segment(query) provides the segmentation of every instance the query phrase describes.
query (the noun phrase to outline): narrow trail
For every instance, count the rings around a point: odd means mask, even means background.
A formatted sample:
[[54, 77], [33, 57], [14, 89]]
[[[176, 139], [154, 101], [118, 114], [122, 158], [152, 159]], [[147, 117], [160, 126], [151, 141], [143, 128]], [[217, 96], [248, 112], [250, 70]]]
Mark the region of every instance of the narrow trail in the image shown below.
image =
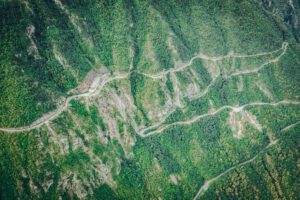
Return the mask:
[[198, 199], [200, 197], [207, 191], [211, 184], [212, 184], [220, 178], [222, 177], [233, 170], [239, 167], [243, 166], [252, 162], [261, 154], [276, 144], [280, 140], [275, 140], [271, 142], [259, 152], [254, 156], [248, 160], [247, 160], [232, 167], [228, 169], [222, 173], [215, 177], [207, 181], [205, 181], [204, 185], [200, 188], [196, 195], [193, 199], [194, 200]]
[[[88, 92], [82, 93], [67, 97], [57, 109], [44, 115], [40, 118], [35, 121], [30, 125], [21, 127], [11, 128], [0, 128], [0, 131], [7, 132], [18, 132], [29, 131], [38, 128], [47, 123], [53, 120], [58, 117], [61, 113], [67, 109], [71, 100], [80, 98], [87, 97], [95, 96], [100, 93], [104, 86], [108, 83], [115, 80], [128, 78], [132, 72], [127, 73], [119, 74], [112, 76], [104, 75], [100, 77], [95, 78], [103, 80], [95, 86], [90, 88]], [[286, 51], [288, 44], [287, 42], [283, 42], [282, 47], [279, 49], [270, 52], [266, 52], [249, 55], [237, 54], [230, 53], [224, 56], [210, 57], [202, 53], [200, 53], [192, 58], [189, 62], [177, 68], [173, 68], [163, 72], [156, 74], [148, 74], [137, 72], [145, 76], [153, 79], [162, 78], [166, 75], [171, 72], [177, 72], [183, 70], [192, 64], [194, 60], [198, 58], [207, 60], [218, 61], [226, 58], [233, 57], [240, 58], [255, 57], [259, 56], [268, 55], [283, 50], [280, 56], [265, 63], [259, 67], [255, 69], [251, 70], [246, 70], [235, 73], [229, 76], [234, 76], [251, 73], [257, 72], [270, 63], [278, 61], [280, 57], [284, 55]], [[142, 130], [138, 134], [142, 137], [146, 137], [143, 133], [147, 130], [158, 127], [163, 123], [163, 121], [159, 123]], [[213, 81], [201, 94], [196, 97], [197, 98], [201, 97], [207, 94], [210, 88], [214, 83]], [[168, 116], [165, 117], [165, 119], [171, 114], [174, 112], [170, 112]]]
[[[252, 162], [253, 161], [261, 154], [276, 144], [280, 141], [278, 138], [277, 140], [273, 140], [264, 148], [254, 156], [248, 160], [247, 160], [232, 167], [223, 172], [217, 176], [209, 180], [205, 181], [204, 185], [201, 187], [193, 199], [194, 200], [195, 200], [202, 196], [208, 189], [211, 185], [212, 184], [220, 178], [233, 170], [239, 167], [243, 166]], [[300, 121], [297, 122], [289, 125], [282, 129], [281, 132], [285, 132], [290, 129], [294, 127], [299, 124], [300, 124]]]
[[[227, 105], [223, 106], [216, 110], [215, 111], [193, 117], [194, 118], [184, 121], [180, 121], [169, 124], [163, 125], [158, 129], [148, 133], [149, 134], [145, 134], [145, 131], [150, 130], [149, 127], [140, 131], [138, 133], [141, 137], [145, 138], [150, 136], [159, 134], [165, 130], [173, 126], [180, 125], [189, 125], [198, 121], [201, 119], [206, 117], [215, 115], [227, 109], [231, 110], [235, 112], [240, 112], [246, 108], [246, 107], [261, 106], [275, 106], [293, 104], [291, 105], [296, 105], [300, 104], [300, 101], [284, 100], [282, 100], [282, 101], [270, 103], [266, 102], [254, 102], [242, 105], [243, 106], [231, 106]], [[151, 129], [153, 129], [159, 127], [159, 125], [157, 126], [152, 126]]]
[[293, 128], [298, 125], [300, 124], [300, 121], [297, 121], [297, 122], [286, 127], [281, 130], [281, 132], [285, 132], [292, 128]]

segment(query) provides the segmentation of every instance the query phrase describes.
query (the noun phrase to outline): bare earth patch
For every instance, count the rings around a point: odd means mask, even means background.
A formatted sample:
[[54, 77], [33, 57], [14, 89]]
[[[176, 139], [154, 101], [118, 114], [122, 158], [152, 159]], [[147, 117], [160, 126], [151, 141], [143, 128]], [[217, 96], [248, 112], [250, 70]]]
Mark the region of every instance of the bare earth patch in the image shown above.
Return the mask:
[[275, 100], [274, 99], [272, 94], [266, 86], [261, 82], [257, 82], [256, 85], [259, 89], [259, 90], [263, 92], [263, 94], [271, 100]]
[[228, 120], [228, 123], [232, 131], [234, 137], [238, 138], [238, 139], [242, 138], [244, 134], [245, 128], [246, 123], [250, 124], [260, 132], [262, 131], [262, 126], [258, 121], [254, 115], [247, 111], [241, 110], [243, 111], [237, 112], [233, 112], [235, 111], [230, 112]]

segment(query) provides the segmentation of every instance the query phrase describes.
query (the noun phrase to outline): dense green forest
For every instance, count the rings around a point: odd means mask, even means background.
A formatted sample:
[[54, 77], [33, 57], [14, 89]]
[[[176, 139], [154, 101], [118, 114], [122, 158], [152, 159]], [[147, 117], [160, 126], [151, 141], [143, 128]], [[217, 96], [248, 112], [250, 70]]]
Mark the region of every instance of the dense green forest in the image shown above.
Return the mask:
[[295, 0], [172, 0], [166, 1], [148, 0], [1, 0], [0, 5], [0, 147], [0, 199], [299, 199], [299, 168], [300, 68], [300, 31], [298, 23], [300, 19], [300, 2]]

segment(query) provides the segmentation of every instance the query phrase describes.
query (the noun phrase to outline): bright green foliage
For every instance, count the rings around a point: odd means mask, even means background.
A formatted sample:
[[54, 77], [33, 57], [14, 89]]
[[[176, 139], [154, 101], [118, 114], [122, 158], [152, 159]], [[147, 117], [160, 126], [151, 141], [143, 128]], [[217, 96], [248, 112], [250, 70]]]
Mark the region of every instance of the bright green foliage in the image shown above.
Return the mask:
[[[300, 78], [299, 15], [299, 1], [199, 0], [93, 0], [1, 0], [0, 5], [0, 128], [4, 128], [0, 135], [0, 199], [193, 199], [201, 187], [211, 180], [208, 190], [199, 199], [299, 199], [299, 115]], [[96, 75], [101, 77], [96, 88], [90, 87], [94, 79]], [[22, 127], [14, 132], [5, 127]], [[284, 41], [288, 43], [287, 49], [282, 47]], [[67, 103], [57, 107], [67, 97]], [[75, 87], [77, 96], [72, 96]]]

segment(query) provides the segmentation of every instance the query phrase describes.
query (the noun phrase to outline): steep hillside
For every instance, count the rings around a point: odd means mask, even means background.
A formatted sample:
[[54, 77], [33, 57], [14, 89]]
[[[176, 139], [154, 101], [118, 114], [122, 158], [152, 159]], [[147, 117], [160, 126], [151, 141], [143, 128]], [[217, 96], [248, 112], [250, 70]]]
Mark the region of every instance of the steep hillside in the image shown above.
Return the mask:
[[264, 0], [260, 1], [239, 0], [192, 1], [120, 0], [105, 1], [43, 0], [5, 0], [0, 3], [0, 44], [2, 48], [0, 52], [0, 199], [197, 199], [238, 198], [261, 199], [299, 199], [299, 146], [300, 90], [299, 1]]

